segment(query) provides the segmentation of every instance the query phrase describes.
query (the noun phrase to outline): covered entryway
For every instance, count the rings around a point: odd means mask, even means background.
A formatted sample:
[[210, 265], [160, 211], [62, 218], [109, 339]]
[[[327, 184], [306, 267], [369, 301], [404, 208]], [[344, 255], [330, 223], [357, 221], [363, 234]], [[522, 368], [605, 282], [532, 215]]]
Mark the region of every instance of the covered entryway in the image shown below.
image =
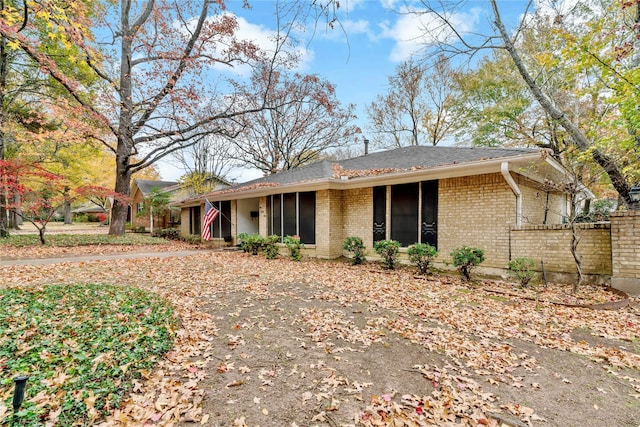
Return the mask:
[[237, 200], [237, 234], [246, 233], [250, 234], [259, 233], [259, 198], [250, 198], [248, 199], [241, 199]]

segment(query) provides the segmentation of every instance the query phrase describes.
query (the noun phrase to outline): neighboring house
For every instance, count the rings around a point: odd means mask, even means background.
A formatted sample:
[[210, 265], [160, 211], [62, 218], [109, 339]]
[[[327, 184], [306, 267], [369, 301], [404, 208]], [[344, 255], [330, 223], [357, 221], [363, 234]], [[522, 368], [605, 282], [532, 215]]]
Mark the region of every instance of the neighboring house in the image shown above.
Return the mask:
[[107, 210], [104, 208], [93, 203], [86, 203], [76, 208], [71, 210], [75, 220], [79, 215], [88, 215], [107, 214]]
[[181, 235], [200, 234], [206, 198], [222, 211], [213, 224], [212, 237], [234, 243], [237, 235], [242, 232], [284, 236], [298, 234], [305, 245], [305, 255], [323, 258], [336, 258], [343, 255], [342, 243], [347, 236], [362, 237], [371, 257], [374, 242], [383, 239], [399, 240], [403, 248], [417, 242], [429, 243], [439, 248], [441, 261], [449, 258], [452, 249], [464, 245], [483, 248], [486, 258], [484, 266], [504, 269], [511, 257], [510, 238], [512, 227], [529, 224], [563, 224], [568, 207], [568, 199], [565, 194], [547, 189], [545, 182], [563, 183], [571, 181], [568, 172], [545, 151], [526, 149], [412, 146], [339, 161], [323, 161], [180, 201], [172, 205], [182, 208]]
[[[136, 227], [141, 227], [150, 228], [151, 224], [150, 213], [144, 211], [146, 199], [155, 191], [159, 190], [164, 192], [173, 193], [180, 189], [179, 183], [171, 181], [145, 180], [140, 179], [134, 179], [131, 186], [129, 206], [130, 211], [129, 220]], [[179, 217], [174, 210], [170, 210], [163, 218], [154, 217], [154, 228], [169, 228], [177, 225], [181, 222]]]
[[[170, 202], [177, 202], [182, 199], [195, 196], [189, 188], [186, 188], [177, 182], [171, 181], [148, 180], [134, 179], [131, 188], [128, 221], [132, 223], [135, 227], [141, 227], [150, 228], [151, 224], [150, 212], [143, 214], [146, 199], [156, 190], [169, 193], [169, 198]], [[153, 228], [174, 228], [179, 226], [181, 218], [179, 209], [172, 208], [160, 220], [155, 215]], [[220, 189], [229, 187], [230, 185], [227, 181], [220, 178], [215, 178], [208, 182], [213, 188]]]

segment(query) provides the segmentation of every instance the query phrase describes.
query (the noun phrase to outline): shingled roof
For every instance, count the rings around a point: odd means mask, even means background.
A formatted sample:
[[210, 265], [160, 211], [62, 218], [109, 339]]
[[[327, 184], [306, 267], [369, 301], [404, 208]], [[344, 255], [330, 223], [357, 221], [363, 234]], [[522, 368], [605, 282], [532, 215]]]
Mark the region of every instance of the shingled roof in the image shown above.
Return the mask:
[[[482, 173], [491, 167], [494, 172], [500, 171], [502, 161], [524, 164], [545, 159], [539, 149], [433, 146], [413, 146], [378, 152], [344, 160], [324, 160], [297, 168], [266, 176], [210, 193], [184, 199], [175, 205], [186, 206], [204, 199], [219, 200], [229, 197], [253, 197], [259, 194], [273, 193], [277, 187], [298, 188], [293, 191], [309, 191], [322, 188], [343, 188], [361, 185], [381, 185], [385, 182], [409, 182], [413, 179], [436, 179], [444, 175], [444, 170], [449, 170], [448, 176], [463, 176], [467, 174]], [[364, 179], [370, 182], [365, 184]]]
[[134, 179], [135, 182], [141, 192], [145, 196], [155, 189], [159, 189], [161, 190], [173, 186], [177, 186], [179, 182], [170, 181], [148, 180], [138, 179]]
[[[274, 174], [233, 186], [229, 190], [236, 188], [269, 183], [283, 185], [306, 181], [333, 178], [339, 178], [343, 175], [354, 177], [416, 169], [424, 169], [442, 166], [468, 163], [491, 159], [515, 157], [524, 155], [538, 153], [538, 149], [517, 149], [474, 147], [411, 146], [385, 151], [377, 152], [349, 159], [334, 161], [324, 160], [308, 165]], [[361, 171], [361, 175], [353, 174]]]

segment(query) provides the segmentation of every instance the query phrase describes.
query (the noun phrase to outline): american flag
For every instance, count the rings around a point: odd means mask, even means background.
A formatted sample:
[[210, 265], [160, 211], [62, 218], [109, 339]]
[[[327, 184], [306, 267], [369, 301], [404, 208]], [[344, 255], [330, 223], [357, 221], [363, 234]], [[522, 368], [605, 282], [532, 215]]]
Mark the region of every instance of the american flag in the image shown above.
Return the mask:
[[208, 241], [211, 239], [211, 225], [218, 216], [219, 212], [209, 201], [205, 199], [205, 211], [203, 224], [202, 239]]

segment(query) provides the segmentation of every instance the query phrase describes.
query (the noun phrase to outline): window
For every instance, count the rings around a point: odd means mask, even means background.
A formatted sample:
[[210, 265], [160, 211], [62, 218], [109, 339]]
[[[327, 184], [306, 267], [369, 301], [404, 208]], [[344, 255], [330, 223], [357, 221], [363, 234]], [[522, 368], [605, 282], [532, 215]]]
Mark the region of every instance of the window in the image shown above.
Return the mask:
[[200, 235], [201, 231], [201, 217], [200, 213], [201, 211], [200, 206], [189, 207], [190, 223], [189, 233], [192, 235]]
[[176, 208], [172, 207], [169, 212], [170, 212], [170, 216], [169, 221], [172, 224], [180, 224], [181, 220], [181, 212], [180, 208]]
[[315, 192], [302, 192], [298, 193], [289, 193], [267, 196], [268, 233], [277, 235], [283, 237], [296, 235], [300, 236], [301, 242], [307, 244], [315, 244], [315, 222], [316, 196]]
[[213, 238], [218, 238], [231, 239], [231, 201], [220, 201], [212, 203], [215, 208], [220, 212], [212, 224], [212, 232], [211, 234]]
[[144, 209], [144, 202], [138, 202], [136, 205], [136, 214], [140, 214]]
[[[390, 186], [390, 238], [399, 241], [403, 247], [419, 242], [437, 245], [437, 217], [438, 181], [426, 181], [419, 183], [402, 184]], [[373, 187], [373, 242], [384, 240], [387, 232], [386, 222], [387, 206], [387, 186]]]
[[399, 241], [403, 247], [408, 246], [417, 242], [419, 238], [418, 233], [418, 215], [419, 211], [418, 207], [419, 189], [418, 183], [395, 185], [391, 187], [391, 239]]

